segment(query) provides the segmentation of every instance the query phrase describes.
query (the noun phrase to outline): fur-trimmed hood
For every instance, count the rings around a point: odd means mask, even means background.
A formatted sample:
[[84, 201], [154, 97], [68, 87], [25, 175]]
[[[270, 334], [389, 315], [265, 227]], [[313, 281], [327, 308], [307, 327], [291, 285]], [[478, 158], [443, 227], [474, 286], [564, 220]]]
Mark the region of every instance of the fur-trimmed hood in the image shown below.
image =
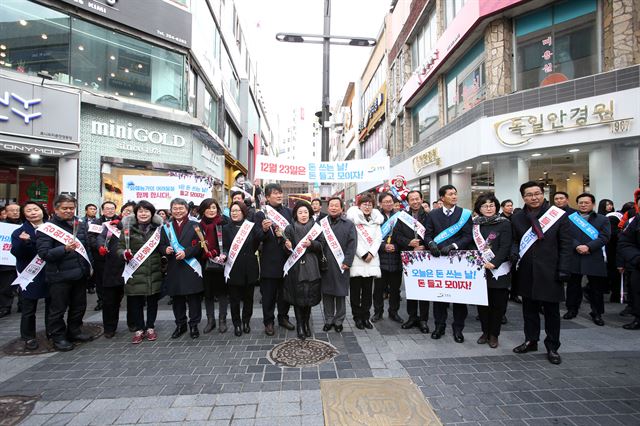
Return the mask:
[[[127, 216], [121, 220], [121, 224], [123, 228], [128, 227], [137, 226], [138, 224], [135, 214], [134, 214]], [[159, 215], [155, 214], [152, 218], [151, 223], [157, 226], [163, 226], [163, 221], [162, 219]]]
[[352, 221], [356, 225], [363, 224], [365, 225], [370, 224], [374, 224], [381, 225], [384, 221], [384, 217], [377, 208], [372, 209], [371, 216], [372, 221], [370, 222], [366, 221], [364, 214], [358, 206], [351, 206], [347, 211], [346, 215], [348, 219]]

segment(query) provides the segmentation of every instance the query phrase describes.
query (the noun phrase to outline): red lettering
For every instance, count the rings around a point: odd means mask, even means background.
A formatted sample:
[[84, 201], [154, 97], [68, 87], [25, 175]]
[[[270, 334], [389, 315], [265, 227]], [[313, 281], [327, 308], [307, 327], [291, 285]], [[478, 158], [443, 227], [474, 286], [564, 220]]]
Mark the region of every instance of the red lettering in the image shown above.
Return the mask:
[[418, 287], [423, 288], [425, 287], [425, 281], [422, 279], [418, 279]]

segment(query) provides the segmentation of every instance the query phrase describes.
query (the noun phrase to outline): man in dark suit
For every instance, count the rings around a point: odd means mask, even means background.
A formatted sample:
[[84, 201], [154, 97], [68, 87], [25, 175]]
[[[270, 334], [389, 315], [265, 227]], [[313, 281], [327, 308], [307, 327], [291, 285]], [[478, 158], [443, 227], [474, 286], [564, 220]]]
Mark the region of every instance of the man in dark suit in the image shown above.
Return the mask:
[[311, 205], [313, 212], [313, 214], [312, 219], [317, 223], [325, 217], [327, 216], [327, 214], [321, 211], [322, 204], [320, 198], [315, 198], [311, 201]]
[[[472, 223], [471, 212], [457, 206], [457, 189], [452, 185], [445, 185], [439, 189], [439, 196], [443, 203], [443, 207], [431, 211], [427, 218], [427, 229], [425, 240], [430, 251], [436, 257], [441, 254], [448, 255], [451, 250], [469, 250], [472, 243]], [[455, 342], [460, 343], [464, 341], [463, 331], [468, 311], [467, 305], [454, 303], [453, 308], [454, 321], [452, 325]], [[435, 329], [431, 336], [434, 339], [439, 339], [445, 334], [447, 315], [448, 303], [434, 302], [434, 309]], [[451, 228], [456, 230], [445, 238], [438, 236], [444, 231]]]

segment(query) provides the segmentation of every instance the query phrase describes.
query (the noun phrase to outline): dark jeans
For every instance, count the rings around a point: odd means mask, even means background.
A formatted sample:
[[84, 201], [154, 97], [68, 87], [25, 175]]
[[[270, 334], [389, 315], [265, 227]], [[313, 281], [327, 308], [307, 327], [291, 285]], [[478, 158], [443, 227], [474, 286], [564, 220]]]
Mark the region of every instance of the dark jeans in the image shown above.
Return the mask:
[[189, 311], [189, 318], [188, 322], [190, 326], [196, 326], [200, 323], [202, 315], [202, 293], [196, 293], [198, 294], [182, 295], [174, 295], [172, 298], [173, 301], [172, 306], [176, 325], [187, 325], [187, 304]]
[[11, 309], [14, 297], [14, 289], [11, 285], [14, 280], [16, 279], [17, 275], [15, 268], [11, 270], [4, 270], [0, 271], [0, 311], [10, 311]]
[[[243, 286], [230, 285], [229, 289], [230, 307], [233, 325], [236, 326], [240, 326], [244, 323], [249, 323], [253, 312], [253, 306], [254, 284]], [[242, 317], [240, 311], [240, 303], [242, 303]], [[264, 304], [264, 294], [263, 296], [263, 306]], [[271, 323], [273, 325], [273, 318]]]
[[[48, 319], [49, 330], [47, 334], [51, 336], [54, 341], [59, 341], [69, 336], [74, 336], [80, 334], [87, 303], [86, 298], [86, 278], [78, 280], [53, 283], [49, 284], [50, 299]], [[67, 322], [65, 325], [64, 317], [68, 309]]]
[[[466, 304], [461, 304], [453, 303], [453, 314], [454, 320], [452, 326], [454, 330], [461, 331], [464, 329], [466, 319], [468, 312], [468, 308]], [[438, 302], [434, 302], [434, 306], [433, 310], [435, 323], [436, 327], [441, 326], [446, 326], [447, 314], [449, 303]]]
[[[119, 319], [119, 312], [124, 294], [124, 286], [115, 286], [113, 287], [102, 287], [102, 298], [103, 305], [102, 314], [104, 330], [106, 332], [114, 332], [117, 330]], [[132, 325], [128, 308], [127, 310], [127, 325]]]
[[263, 321], [264, 325], [274, 324], [275, 316], [275, 309], [277, 304], [278, 314], [277, 313], [278, 319], [288, 319], [290, 304], [283, 299], [283, 292], [284, 278], [261, 278], [260, 283], [260, 289], [262, 297]]
[[543, 307], [546, 337], [544, 341], [545, 347], [549, 350], [557, 350], [560, 346], [560, 316], [559, 303], [538, 301], [523, 297], [523, 301], [522, 308], [523, 312], [525, 337], [526, 341], [539, 341], [540, 337], [540, 308]]
[[419, 300], [407, 299], [407, 312], [410, 320], [428, 321], [430, 306], [430, 301], [425, 301]]
[[506, 314], [509, 295], [509, 289], [504, 289], [488, 288], [488, 306], [484, 306], [478, 305], [478, 311], [480, 318], [482, 331], [485, 335], [498, 337], [500, 334], [502, 317]]
[[[146, 331], [144, 330], [155, 328], [155, 321], [157, 317], [158, 303], [160, 297], [160, 293], [147, 296], [140, 295], [138, 296], [127, 296], [127, 311], [132, 323], [135, 327], [137, 331]], [[144, 314], [144, 307], [146, 301], [147, 313], [147, 318], [145, 323]]]
[[370, 310], [372, 302], [372, 295], [373, 277], [350, 277], [350, 302], [354, 320], [359, 319], [363, 321], [369, 319]]
[[[39, 299], [30, 299], [21, 297], [22, 305], [22, 310], [20, 328], [20, 333], [23, 340], [36, 339], [36, 313]], [[47, 319], [49, 312], [49, 308], [50, 302], [49, 298], [44, 299], [45, 307], [45, 329], [48, 329]]]
[[381, 314], [384, 312], [384, 291], [387, 286], [389, 287], [389, 306], [388, 310], [389, 314], [397, 314], [400, 304], [400, 290], [402, 278], [402, 271], [391, 272], [382, 270], [381, 278], [374, 280], [373, 303], [374, 309], [374, 313]]

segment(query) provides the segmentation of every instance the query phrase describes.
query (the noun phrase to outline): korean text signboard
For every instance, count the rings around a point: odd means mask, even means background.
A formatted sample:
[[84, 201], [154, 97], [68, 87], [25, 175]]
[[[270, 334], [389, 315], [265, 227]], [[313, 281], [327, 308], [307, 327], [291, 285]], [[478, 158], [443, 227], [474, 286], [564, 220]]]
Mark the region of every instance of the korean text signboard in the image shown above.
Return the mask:
[[488, 306], [486, 278], [482, 266], [483, 262], [478, 251], [453, 251], [447, 256], [433, 257], [428, 251], [402, 251], [403, 275], [407, 299], [480, 305]]
[[142, 200], [146, 200], [152, 203], [156, 208], [163, 209], [168, 209], [170, 205], [170, 201], [175, 198], [182, 198], [189, 202], [199, 205], [205, 198], [211, 197], [212, 192], [211, 188], [205, 180], [198, 179], [194, 176], [189, 177], [161, 176], [131, 175], [123, 175], [123, 200], [137, 202]]
[[20, 227], [19, 225], [4, 223], [0, 223], [0, 265], [9, 266], [15, 266], [15, 257], [10, 253], [11, 247], [11, 235], [13, 231]]
[[300, 161], [288, 160], [270, 156], [258, 155], [256, 162], [256, 178], [300, 182], [335, 182], [339, 183], [362, 182], [375, 182], [387, 180], [390, 173], [389, 168], [389, 157], [373, 158], [362, 160], [340, 161], [336, 162]]

